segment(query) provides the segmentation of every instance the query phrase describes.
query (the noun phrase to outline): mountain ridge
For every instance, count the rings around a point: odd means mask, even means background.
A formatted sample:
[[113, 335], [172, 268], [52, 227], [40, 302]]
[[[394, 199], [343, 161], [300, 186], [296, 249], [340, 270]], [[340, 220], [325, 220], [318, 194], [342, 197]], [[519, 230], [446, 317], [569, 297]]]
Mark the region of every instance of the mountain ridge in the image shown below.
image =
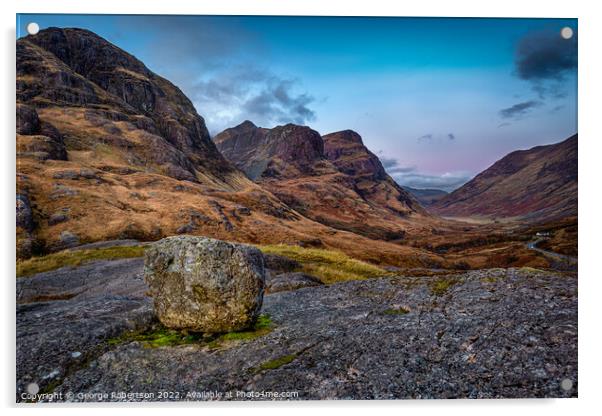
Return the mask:
[[521, 217], [527, 219], [552, 219], [577, 215], [577, 153], [578, 135], [575, 134], [561, 142], [548, 145], [536, 146], [530, 149], [514, 151], [497, 161], [464, 185], [438, 201], [431, 207], [432, 211], [440, 215], [455, 216], [479, 215], [497, 217]]

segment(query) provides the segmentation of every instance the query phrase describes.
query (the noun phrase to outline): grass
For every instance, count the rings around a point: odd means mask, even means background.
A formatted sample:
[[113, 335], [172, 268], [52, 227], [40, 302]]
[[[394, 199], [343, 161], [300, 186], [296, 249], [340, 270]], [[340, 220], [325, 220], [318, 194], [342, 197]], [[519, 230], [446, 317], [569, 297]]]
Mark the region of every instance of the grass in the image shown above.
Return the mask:
[[223, 334], [207, 334], [169, 329], [161, 325], [157, 326], [151, 330], [146, 332], [127, 332], [116, 338], [108, 339], [109, 345], [116, 345], [128, 342], [141, 342], [144, 347], [149, 348], [153, 348], [194, 344], [207, 345], [211, 348], [219, 348], [224, 342], [240, 340], [251, 340], [267, 334], [273, 330], [273, 324], [269, 315], [264, 314], [259, 316], [253, 327], [247, 330], [227, 333]]
[[140, 246], [124, 246], [120, 247], [112, 247], [84, 250], [67, 250], [43, 256], [30, 258], [26, 260], [18, 261], [16, 265], [16, 273], [17, 277], [23, 277], [32, 275], [38, 273], [54, 270], [66, 266], [78, 266], [89, 261], [141, 257], [144, 253], [144, 247]]
[[217, 348], [221, 346], [223, 342], [244, 340], [251, 340], [265, 335], [271, 332], [273, 328], [273, 324], [268, 314], [261, 314], [258, 318], [253, 327], [247, 330], [227, 333], [221, 335], [209, 343], [210, 348]]
[[350, 257], [343, 253], [338, 251], [314, 248], [306, 248], [290, 245], [279, 244], [277, 245], [263, 245], [258, 247], [264, 254], [277, 254], [294, 260], [302, 264], [302, 271], [317, 277], [324, 283], [329, 284], [342, 281], [355, 280], [361, 280], [370, 278], [395, 275], [394, 274], [379, 267]]
[[122, 343], [135, 341], [140, 342], [146, 347], [154, 348], [166, 346], [172, 346], [189, 344], [201, 342], [202, 340], [202, 334], [194, 333], [187, 333], [183, 331], [171, 330], [161, 326], [149, 332], [143, 333], [138, 333], [128, 332], [117, 338], [113, 338], [108, 340], [109, 345], [117, 345]]
[[445, 278], [440, 278], [434, 281], [429, 285], [432, 293], [437, 296], [441, 296], [445, 294], [451, 287], [460, 282], [459, 278], [449, 277], [443, 277]]
[[398, 307], [396, 308], [390, 308], [386, 309], [383, 313], [386, 315], [404, 315], [410, 312], [409, 310], [403, 307]]
[[263, 363], [253, 371], [256, 373], [267, 370], [271, 370], [279, 368], [285, 365], [290, 363], [296, 359], [298, 355], [297, 353], [295, 353], [282, 356], [277, 358]]

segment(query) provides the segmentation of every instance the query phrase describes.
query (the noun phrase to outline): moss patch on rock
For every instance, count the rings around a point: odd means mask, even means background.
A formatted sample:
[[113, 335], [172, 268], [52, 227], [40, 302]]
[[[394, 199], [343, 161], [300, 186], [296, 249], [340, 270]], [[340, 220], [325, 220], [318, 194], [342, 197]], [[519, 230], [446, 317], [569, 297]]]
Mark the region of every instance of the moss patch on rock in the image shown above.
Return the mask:
[[160, 324], [145, 332], [127, 332], [118, 337], [109, 339], [108, 341], [109, 345], [117, 345], [128, 342], [140, 342], [145, 348], [171, 347], [183, 345], [205, 345], [211, 348], [219, 348], [229, 341], [242, 341], [251, 340], [265, 335], [269, 333], [273, 330], [273, 323], [267, 314], [260, 315], [253, 327], [243, 331], [239, 331], [221, 334], [207, 334], [169, 329]]
[[439, 278], [433, 281], [429, 286], [432, 294], [436, 296], [442, 296], [447, 293], [449, 289], [460, 282], [460, 280], [458, 277], [450, 276]]
[[404, 315], [410, 312], [410, 310], [406, 308], [402, 307], [397, 307], [393, 308], [389, 308], [384, 311], [383, 314], [388, 315]]

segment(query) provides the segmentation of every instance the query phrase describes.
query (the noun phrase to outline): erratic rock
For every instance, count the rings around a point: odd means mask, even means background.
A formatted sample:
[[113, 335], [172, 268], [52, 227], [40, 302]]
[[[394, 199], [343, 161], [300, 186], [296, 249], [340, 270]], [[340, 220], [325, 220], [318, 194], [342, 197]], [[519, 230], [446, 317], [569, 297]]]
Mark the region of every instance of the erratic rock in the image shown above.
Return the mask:
[[150, 294], [154, 299], [155, 310], [161, 322], [168, 327], [210, 333], [228, 332], [244, 329], [254, 323], [262, 306], [265, 280], [264, 262], [262, 253], [254, 247], [201, 237], [177, 236], [163, 239], [149, 247], [145, 254], [145, 279], [150, 288]]

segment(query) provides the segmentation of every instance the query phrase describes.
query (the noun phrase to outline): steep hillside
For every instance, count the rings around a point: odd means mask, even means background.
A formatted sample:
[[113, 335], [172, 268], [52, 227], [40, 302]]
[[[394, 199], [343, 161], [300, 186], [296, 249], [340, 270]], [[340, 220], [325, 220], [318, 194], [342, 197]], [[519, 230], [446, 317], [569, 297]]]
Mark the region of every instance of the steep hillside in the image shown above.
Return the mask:
[[[156, 240], [172, 234], [197, 234], [233, 241], [314, 245], [337, 249], [369, 261], [418, 266], [440, 258], [423, 251], [369, 239], [359, 235], [334, 229], [305, 217], [268, 191], [252, 181], [222, 156], [210, 139], [203, 119], [195, 110], [189, 99], [173, 84], [152, 72], [138, 59], [87, 30], [50, 28], [18, 40], [16, 45], [17, 79], [17, 135], [16, 139], [17, 157], [17, 257], [23, 258], [92, 242], [116, 239]], [[313, 152], [321, 153], [321, 139], [319, 135], [305, 148], [307, 159], [294, 160], [283, 159], [271, 169], [287, 177], [323, 168], [333, 175], [341, 175], [327, 159], [313, 163]], [[307, 134], [304, 130], [295, 130], [292, 135], [283, 129], [272, 131], [275, 141], [280, 133], [288, 138]], [[290, 150], [283, 141], [274, 149], [275, 154], [285, 154]], [[304, 139], [293, 146], [302, 146]]]
[[269, 129], [257, 127], [247, 120], [240, 125], [226, 130], [215, 137], [214, 141], [223, 155], [258, 183], [297, 211], [310, 218], [338, 229], [350, 231], [375, 239], [394, 240], [403, 238], [406, 233], [425, 229], [430, 219], [421, 206], [386, 174], [378, 158], [366, 149], [357, 133], [347, 131], [335, 133], [322, 137], [315, 131], [308, 127], [290, 124]]
[[561, 218], [577, 214], [577, 150], [578, 136], [574, 135], [566, 140], [557, 144], [535, 147], [531, 149], [512, 152], [478, 175], [466, 184], [440, 200], [431, 208], [438, 214], [449, 216], [462, 216], [479, 215], [495, 217], [521, 217], [534, 220]]

